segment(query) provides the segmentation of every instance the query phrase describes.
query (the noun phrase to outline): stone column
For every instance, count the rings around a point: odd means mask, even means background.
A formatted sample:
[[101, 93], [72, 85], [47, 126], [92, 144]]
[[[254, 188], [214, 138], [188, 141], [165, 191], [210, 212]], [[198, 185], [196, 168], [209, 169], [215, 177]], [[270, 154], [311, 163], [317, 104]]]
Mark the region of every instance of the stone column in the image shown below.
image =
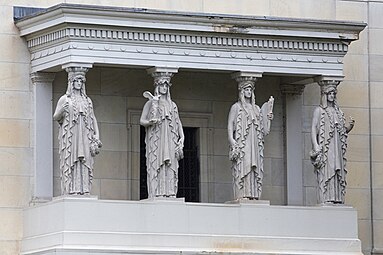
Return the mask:
[[285, 120], [284, 118], [285, 134], [285, 161], [287, 181], [287, 205], [303, 205], [303, 146], [304, 148], [302, 137], [302, 103], [303, 105], [302, 94], [304, 89], [304, 85], [281, 84], [281, 89], [284, 102], [284, 111]]
[[52, 83], [56, 73], [48, 73], [39, 72], [30, 74], [33, 85], [34, 103], [34, 112], [35, 116], [34, 121], [34, 137], [35, 141], [34, 152], [34, 189], [32, 201], [35, 202], [42, 202], [51, 200], [53, 196], [53, 144], [52, 135], [53, 131], [52, 112]]

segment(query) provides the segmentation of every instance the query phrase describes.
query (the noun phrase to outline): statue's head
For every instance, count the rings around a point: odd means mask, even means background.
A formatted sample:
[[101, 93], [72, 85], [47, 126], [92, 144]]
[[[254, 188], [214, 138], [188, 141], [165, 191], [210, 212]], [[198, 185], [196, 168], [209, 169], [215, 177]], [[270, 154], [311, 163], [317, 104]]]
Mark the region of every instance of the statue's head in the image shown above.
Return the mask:
[[252, 104], [255, 104], [255, 96], [254, 92], [255, 86], [255, 82], [251, 80], [243, 80], [245, 81], [241, 81], [238, 83], [239, 97], [239, 101], [243, 103], [245, 102], [245, 98], [250, 98]]
[[321, 106], [325, 108], [326, 107], [327, 107], [328, 102], [332, 102], [332, 103], [336, 104], [337, 84], [338, 86], [339, 82], [329, 81], [324, 82], [318, 83], [320, 84], [321, 92]]
[[77, 67], [69, 67], [71, 68], [66, 68], [66, 70], [68, 74], [68, 86], [66, 94], [69, 96], [73, 95], [73, 90], [80, 90], [82, 94], [86, 96], [85, 88], [86, 76], [85, 76], [88, 69], [87, 68]]
[[154, 78], [154, 84], [155, 88], [154, 93], [155, 96], [160, 95], [165, 95], [167, 100], [171, 100], [170, 93], [170, 87], [172, 86], [171, 79], [172, 75], [173, 77], [173, 73], [163, 72], [160, 72], [156, 73], [152, 73], [152, 77]]
[[322, 95], [325, 94], [327, 95], [328, 94], [331, 92], [334, 92], [336, 95], [337, 91], [337, 86], [332, 84], [331, 85], [327, 85], [321, 86], [321, 93]]

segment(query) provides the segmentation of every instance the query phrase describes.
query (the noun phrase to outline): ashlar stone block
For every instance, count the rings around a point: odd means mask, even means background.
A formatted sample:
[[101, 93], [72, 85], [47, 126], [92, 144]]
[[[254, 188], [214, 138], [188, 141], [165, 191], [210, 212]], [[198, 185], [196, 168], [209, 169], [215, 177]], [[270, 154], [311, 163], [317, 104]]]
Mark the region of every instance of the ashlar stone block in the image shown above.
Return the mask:
[[351, 132], [354, 135], [368, 135], [370, 131], [369, 130], [369, 125], [370, 127], [369, 120], [369, 110], [366, 108], [352, 108], [342, 107], [342, 112], [343, 110], [346, 119], [346, 123], [350, 122], [350, 117], [353, 117], [355, 121], [355, 125]]
[[383, 250], [383, 220], [374, 220], [373, 224], [374, 226], [374, 242], [375, 248], [380, 249], [378, 250]]
[[29, 147], [30, 145], [30, 121], [26, 120], [0, 119], [0, 140], [2, 144], [2, 146], [11, 147]]
[[373, 218], [377, 220], [383, 220], [383, 198], [382, 200], [383, 194], [383, 189], [381, 188], [377, 188], [373, 190]]
[[359, 218], [358, 223], [358, 237], [361, 241], [362, 246], [362, 250], [363, 254], [369, 254], [370, 251], [371, 253], [371, 220], [360, 220]]
[[[348, 80], [342, 81], [338, 87], [337, 100], [339, 105], [344, 109], [344, 107], [361, 108], [365, 108], [369, 107], [368, 82], [358, 82]], [[318, 93], [317, 96], [319, 98], [320, 93]]]
[[26, 47], [24, 39], [22, 38], [18, 35], [4, 34], [0, 34], [0, 40], [1, 44], [0, 51], [0, 59], [4, 62], [28, 64], [29, 64], [30, 58], [30, 54], [27, 47]]
[[124, 152], [116, 151], [109, 151], [105, 150], [100, 153], [95, 161], [94, 172], [94, 178], [103, 179], [114, 179], [127, 180], [128, 175], [127, 172], [127, 153], [123, 151]]
[[0, 217], [1, 221], [0, 236], [0, 240], [5, 240], [3, 241], [12, 240], [21, 240], [22, 236], [23, 226], [22, 209], [16, 209], [0, 208]]
[[373, 162], [372, 165], [373, 183], [373, 187], [378, 188], [383, 188], [383, 170], [382, 172], [383, 166], [383, 162]]
[[[372, 54], [368, 57], [370, 57], [370, 61], [369, 65], [370, 69], [370, 81], [373, 82], [382, 82], [383, 80], [383, 65], [380, 64], [383, 62], [383, 55], [378, 55]], [[360, 63], [364, 65], [366, 63]]]
[[15, 176], [31, 176], [32, 172], [31, 163], [33, 159], [33, 148], [12, 148], [0, 147], [0, 160], [1, 164], [0, 171], [0, 175]]
[[370, 49], [369, 47], [370, 53], [370, 54], [383, 55], [383, 48], [381, 43], [380, 43], [383, 39], [383, 26], [382, 28], [378, 28], [374, 29], [370, 28], [369, 31], [370, 40], [369, 43]]
[[301, 6], [300, 17], [304, 18], [325, 19], [335, 19], [336, 13], [336, 2], [335, 0], [315, 1], [309, 1], [301, 0], [300, 2]]
[[347, 163], [346, 167], [348, 171], [346, 179], [347, 181], [347, 187], [350, 188], [366, 188], [366, 189], [370, 187], [370, 170], [369, 163], [367, 162], [363, 162], [347, 161]]
[[226, 1], [214, 0], [202, 1], [203, 9], [204, 12], [213, 13], [225, 13], [229, 14], [252, 15], [269, 15], [270, 11], [269, 10], [269, 0], [259, 0], [256, 4], [251, 0]]
[[368, 161], [369, 155], [369, 142], [368, 135], [349, 135], [348, 140], [348, 149], [346, 155], [347, 159], [350, 161], [358, 161], [362, 162], [364, 161]]
[[102, 139], [103, 143], [102, 151], [127, 151], [127, 128], [125, 124], [112, 124], [101, 122], [99, 122], [100, 135], [100, 139]]
[[336, 19], [339, 20], [358, 21], [363, 22], [367, 22], [368, 20], [368, 5], [366, 2], [348, 1], [336, 1]]
[[[30, 67], [29, 63], [18, 63], [0, 62], [0, 90], [25, 91], [30, 91], [30, 80], [29, 75], [30, 71]], [[2, 21], [0, 24], [4, 23]], [[0, 10], [3, 10], [2, 7]], [[1, 27], [0, 30], [1, 32]]]
[[344, 58], [343, 62], [344, 64], [344, 73], [345, 77], [347, 80], [360, 81], [368, 81], [369, 76], [368, 67], [369, 65], [368, 60], [368, 56], [366, 55], [361, 55], [347, 54]]
[[371, 204], [370, 195], [370, 190], [368, 189], [362, 189], [348, 188], [346, 189], [345, 204], [349, 205], [357, 209], [358, 213], [358, 219], [369, 219], [371, 218], [370, 211], [370, 202]]
[[383, 15], [382, 17], [383, 9], [383, 2], [374, 2], [370, 1], [369, 4], [369, 18], [368, 23], [370, 28], [383, 28]]
[[101, 195], [100, 199], [104, 199], [123, 200], [127, 200], [128, 198], [128, 184], [126, 180], [105, 179], [101, 179]]
[[214, 155], [228, 156], [229, 150], [228, 136], [227, 129], [220, 129], [216, 128], [215, 130], [214, 128]]
[[383, 150], [383, 136], [377, 135], [373, 135], [371, 141], [372, 139], [372, 160], [374, 163], [377, 162], [383, 162], [382, 153], [381, 153]]
[[96, 95], [92, 97], [94, 108], [95, 113], [98, 122], [117, 123], [126, 123], [126, 98], [119, 96], [104, 96]]
[[0, 254], [5, 255], [12, 255], [19, 254], [20, 248], [20, 242], [15, 240], [8, 240], [6, 241], [0, 241]]
[[372, 109], [377, 108], [383, 108], [383, 100], [381, 100], [381, 95], [383, 95], [383, 81], [381, 82], [370, 82], [370, 96], [371, 94], [370, 101], [371, 107]]
[[32, 95], [30, 92], [14, 91], [0, 91], [0, 118], [26, 119], [32, 119], [32, 99], [31, 101]]
[[229, 156], [214, 156], [214, 177], [213, 181], [217, 183], [232, 183], [233, 180], [231, 168], [231, 163], [228, 157]]
[[30, 177], [18, 176], [0, 176], [0, 207], [16, 207], [21, 208], [28, 205], [28, 203], [30, 200]]

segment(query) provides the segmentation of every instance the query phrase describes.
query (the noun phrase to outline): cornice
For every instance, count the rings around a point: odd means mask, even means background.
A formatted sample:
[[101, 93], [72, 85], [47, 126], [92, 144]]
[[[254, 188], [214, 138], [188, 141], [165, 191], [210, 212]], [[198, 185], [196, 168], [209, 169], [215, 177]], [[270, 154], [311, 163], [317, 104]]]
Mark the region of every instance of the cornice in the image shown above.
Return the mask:
[[27, 37], [27, 44], [29, 48], [40, 47], [63, 39], [82, 40], [90, 41], [94, 43], [98, 41], [111, 43], [158, 44], [174, 45], [176, 47], [227, 48], [255, 51], [295, 52], [309, 52], [315, 54], [333, 54], [344, 55], [348, 50], [348, 45], [338, 41], [310, 40], [303, 38], [268, 38], [265, 36], [257, 37], [246, 35], [238, 35], [228, 34], [222, 35], [202, 33], [204, 34], [192, 33], [176, 33], [172, 31], [165, 32], [152, 30], [140, 31], [131, 29], [105, 28], [93, 28], [84, 26], [77, 28], [68, 26], [34, 36]]
[[68, 4], [60, 4], [45, 10], [23, 18], [14, 23], [19, 27], [22, 36], [36, 32], [42, 29], [47, 29], [52, 27], [61, 23], [94, 24], [112, 26], [133, 27], [131, 26], [161, 29], [184, 30], [225, 33], [231, 33], [285, 36], [290, 36], [292, 30], [296, 36], [304, 37], [329, 38], [346, 40], [350, 41], [358, 39], [359, 32], [363, 30], [366, 24], [360, 22], [336, 21], [305, 19], [281, 18], [278, 17], [233, 15], [221, 14], [166, 11], [135, 8], [127, 8], [103, 6], [86, 5]]
[[343, 59], [347, 52], [350, 42], [357, 39], [360, 32], [366, 24], [341, 21], [323, 21], [307, 19], [297, 19], [178, 12], [125, 8], [68, 4], [60, 4], [14, 22], [27, 42], [31, 55], [32, 71], [53, 70], [73, 62], [91, 65], [116, 65], [149, 67], [165, 65], [177, 68], [222, 70], [229, 71], [246, 71], [277, 74], [292, 74], [309, 76], [326, 75], [342, 75]]

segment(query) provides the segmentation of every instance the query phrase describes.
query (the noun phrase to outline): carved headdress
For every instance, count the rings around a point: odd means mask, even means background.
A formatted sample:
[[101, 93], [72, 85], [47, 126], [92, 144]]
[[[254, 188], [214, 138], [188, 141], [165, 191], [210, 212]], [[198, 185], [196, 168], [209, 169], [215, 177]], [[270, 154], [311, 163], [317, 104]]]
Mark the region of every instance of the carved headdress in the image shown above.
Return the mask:
[[[321, 101], [320, 103], [323, 108], [326, 108], [327, 106], [327, 94], [333, 91], [336, 93], [337, 93], [337, 86], [338, 86], [340, 82], [338, 81], [332, 80], [330, 81], [320, 81], [319, 83], [321, 91]], [[336, 102], [335, 103], [336, 105]]]
[[238, 90], [240, 91], [248, 87], [251, 87], [253, 91], [255, 87], [255, 81], [247, 79], [243, 79], [243, 80], [238, 81]]
[[172, 83], [170, 82], [173, 75], [173, 73], [169, 72], [155, 72], [151, 74], [154, 79], [154, 86], [156, 87], [160, 84], [167, 83], [169, 87], [172, 86]]
[[169, 88], [168, 89], [166, 98], [167, 101], [171, 102], [170, 89], [169, 89], [172, 86], [171, 79], [174, 74], [171, 72], [154, 72], [151, 74], [154, 79], [154, 84], [155, 88], [154, 92], [155, 96], [159, 95], [158, 86], [158, 85], [163, 84], [167, 84]]

